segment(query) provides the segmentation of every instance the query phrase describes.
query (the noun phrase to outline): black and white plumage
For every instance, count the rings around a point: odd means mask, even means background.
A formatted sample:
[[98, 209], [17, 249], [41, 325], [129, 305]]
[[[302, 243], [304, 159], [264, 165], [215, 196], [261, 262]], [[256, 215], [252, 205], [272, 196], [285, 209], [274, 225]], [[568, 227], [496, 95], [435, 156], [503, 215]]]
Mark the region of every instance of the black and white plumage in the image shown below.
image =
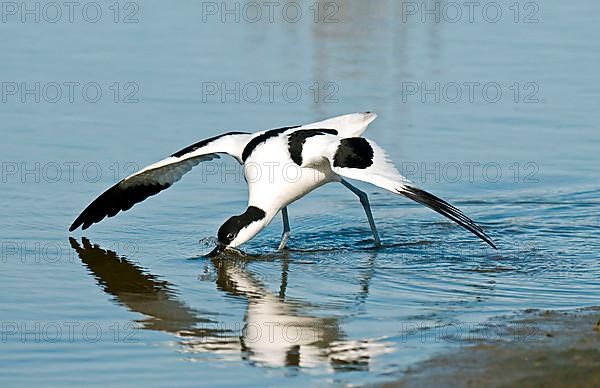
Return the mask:
[[107, 217], [111, 217], [170, 187], [200, 162], [216, 159], [222, 154], [228, 154], [242, 164], [249, 189], [248, 207], [245, 212], [226, 221], [218, 231], [219, 245], [215, 252], [228, 247], [236, 247], [248, 241], [269, 224], [277, 213], [282, 212], [285, 229], [279, 249], [285, 247], [289, 234], [287, 206], [322, 185], [334, 182], [341, 183], [357, 195], [365, 210], [376, 244], [381, 244], [371, 212], [367, 195], [349, 183], [345, 178], [354, 179], [370, 183], [396, 194], [400, 194], [432, 209], [467, 229], [491, 246], [496, 248], [483, 229], [458, 209], [447, 202], [419, 188], [400, 174], [383, 149], [371, 140], [361, 137], [366, 128], [376, 117], [375, 113], [365, 112], [345, 115], [306, 125], [280, 128], [255, 133], [231, 132], [204, 140], [183, 149], [162, 160], [131, 175], [110, 188], [90, 204], [77, 218], [70, 227], [70, 232], [80, 227], [85, 229]]

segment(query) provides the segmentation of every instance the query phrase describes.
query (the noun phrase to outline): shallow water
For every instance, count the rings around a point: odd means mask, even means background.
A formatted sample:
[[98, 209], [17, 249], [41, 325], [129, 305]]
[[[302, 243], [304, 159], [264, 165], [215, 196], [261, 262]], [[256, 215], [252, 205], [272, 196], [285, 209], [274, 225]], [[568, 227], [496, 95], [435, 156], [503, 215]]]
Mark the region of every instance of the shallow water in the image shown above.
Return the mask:
[[[112, 383], [121, 385], [218, 384], [290, 384], [367, 383], [396, 379], [410, 365], [461, 344], [471, 330], [491, 317], [530, 308], [563, 310], [600, 304], [598, 145], [598, 63], [600, 55], [596, 20], [600, 5], [591, 1], [569, 4], [550, 1], [520, 12], [517, 24], [509, 4], [502, 5], [503, 19], [493, 24], [476, 12], [474, 22], [463, 21], [420, 21], [420, 14], [403, 19], [401, 3], [389, 1], [320, 3], [319, 23], [307, 4], [299, 21], [292, 24], [276, 13], [273, 22], [222, 21], [201, 3], [164, 4], [147, 0], [130, 9], [120, 2], [119, 24], [113, 21], [114, 12], [104, 5], [102, 20], [93, 24], [82, 19], [33, 22], [3, 13], [0, 71], [2, 75], [2, 205], [0, 212], [2, 234], [0, 382], [6, 383]], [[369, 228], [356, 198], [341, 186], [327, 185], [289, 207], [292, 231], [288, 252], [275, 253], [281, 231], [280, 218], [243, 248], [250, 256], [218, 260], [201, 257], [210, 249], [197, 241], [214, 235], [221, 222], [245, 208], [246, 186], [233, 161], [211, 165], [219, 170], [199, 167], [172, 189], [86, 231], [69, 235], [66, 228], [89, 201], [118, 179], [193, 142], [227, 130], [252, 130], [309, 122], [344, 113], [370, 110], [380, 114], [366, 134], [383, 146], [406, 175], [421, 186], [457, 205], [484, 226], [500, 248], [497, 252], [429, 210], [365, 184], [384, 246], [373, 250]], [[75, 93], [71, 103], [64, 82], [97, 83], [103, 96]], [[485, 96], [477, 86], [471, 103], [465, 83], [491, 85]], [[432, 90], [439, 81], [439, 92], [421, 94], [410, 87]], [[62, 85], [62, 97], [52, 94], [52, 82]], [[40, 92], [22, 95], [24, 87], [34, 89], [38, 81]], [[122, 23], [132, 11], [138, 23]], [[271, 97], [266, 83], [279, 83]], [[251, 92], [256, 83], [262, 88], [260, 98]], [[461, 86], [462, 98], [455, 101], [456, 84]], [[498, 87], [503, 97], [491, 103]], [[328, 14], [338, 23], [322, 22]]]

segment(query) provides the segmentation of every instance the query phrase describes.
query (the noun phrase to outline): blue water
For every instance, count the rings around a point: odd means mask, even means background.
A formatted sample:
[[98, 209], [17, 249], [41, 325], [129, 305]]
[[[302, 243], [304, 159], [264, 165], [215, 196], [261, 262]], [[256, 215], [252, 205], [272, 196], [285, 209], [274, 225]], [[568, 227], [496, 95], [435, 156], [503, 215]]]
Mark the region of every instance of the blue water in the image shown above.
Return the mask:
[[[84, 19], [78, 7], [71, 24], [66, 7], [56, 23], [47, 22], [57, 15], [41, 2], [39, 24], [22, 9], [2, 8], [0, 79], [2, 86], [0, 155], [2, 159], [0, 226], [2, 233], [0, 382], [4, 385], [26, 384], [203, 385], [359, 384], [394, 380], [416, 362], [463, 345], [471, 330], [492, 317], [530, 308], [567, 309], [600, 304], [598, 149], [600, 145], [598, 125], [600, 44], [596, 19], [600, 5], [594, 1], [520, 3], [516, 22], [512, 2], [499, 4], [504, 16], [494, 24], [477, 9], [470, 23], [467, 9], [455, 24], [449, 6], [438, 22], [418, 9], [413, 16], [397, 2], [321, 2], [316, 23], [313, 4], [301, 4], [302, 17], [294, 23], [294, 8], [284, 19], [281, 4], [270, 21], [264, 4], [262, 20], [251, 23], [255, 15], [245, 2], [239, 3], [239, 23], [212, 3], [142, 1], [130, 4], [118, 3], [119, 15], [109, 3], [99, 5], [103, 12], [96, 24], [92, 8]], [[67, 227], [90, 200], [127, 174], [200, 139], [231, 130], [249, 131], [310, 122], [341, 114], [370, 109], [380, 114], [365, 135], [382, 145], [403, 172], [422, 187], [456, 204], [485, 227], [500, 249], [496, 251], [428, 209], [365, 184], [384, 246], [373, 250], [370, 231], [356, 197], [339, 185], [328, 185], [289, 207], [292, 231], [288, 252], [275, 253], [281, 231], [280, 218], [244, 248], [252, 257], [212, 260], [201, 256], [209, 249], [197, 241], [214, 235], [222, 221], [246, 208], [246, 186], [234, 162], [216, 165], [218, 171], [199, 167], [173, 188], [83, 233], [68, 234]]]

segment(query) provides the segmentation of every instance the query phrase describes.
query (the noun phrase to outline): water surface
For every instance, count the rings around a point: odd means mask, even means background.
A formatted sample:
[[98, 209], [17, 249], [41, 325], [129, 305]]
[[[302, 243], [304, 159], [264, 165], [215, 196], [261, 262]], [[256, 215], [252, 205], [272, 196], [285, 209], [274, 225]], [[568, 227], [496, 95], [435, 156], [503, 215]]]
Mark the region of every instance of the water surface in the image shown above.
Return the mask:
[[[0, 382], [6, 383], [155, 385], [248, 384], [366, 383], [393, 380], [414, 363], [461, 345], [471, 330], [493, 317], [525, 309], [567, 309], [597, 305], [600, 299], [598, 154], [599, 52], [596, 2], [540, 2], [535, 23], [514, 22], [510, 4], [502, 5], [505, 17], [495, 24], [478, 17], [473, 23], [404, 19], [398, 2], [337, 2], [336, 23], [324, 23], [325, 1], [317, 24], [307, 5], [300, 21], [221, 22], [219, 17], [203, 16], [203, 3], [143, 1], [135, 15], [138, 23], [114, 23], [107, 5], [100, 21], [23, 22], [12, 16], [1, 24], [3, 59], [0, 64], [5, 95], [1, 106], [2, 205], [0, 212], [2, 234]], [[195, 141], [229, 130], [247, 131], [309, 122], [344, 113], [368, 110], [380, 114], [366, 134], [382, 145], [405, 173], [421, 186], [459, 206], [487, 229], [500, 249], [495, 252], [463, 230], [425, 208], [365, 184], [357, 184], [368, 192], [384, 247], [374, 250], [369, 229], [357, 199], [340, 185], [325, 186], [290, 207], [292, 234], [287, 252], [275, 253], [281, 231], [280, 218], [244, 247], [250, 258], [204, 259], [207, 248], [197, 241], [214, 235], [221, 222], [246, 207], [246, 185], [232, 161], [217, 165], [217, 171], [199, 168], [172, 189], [83, 233], [68, 234], [67, 227], [89, 201], [120, 178]], [[104, 94], [93, 104], [77, 93], [71, 103], [66, 94], [52, 104], [52, 95], [7, 95], [7, 83], [41, 88], [55, 82], [97, 83]], [[454, 101], [449, 87], [471, 83], [499, 85], [503, 98], [493, 103], [480, 93]], [[300, 86], [302, 98], [276, 92], [272, 98], [242, 95], [243, 86], [269, 83]], [[435, 89], [438, 82], [449, 94], [407, 94], [409, 85]], [[207, 95], [207, 84], [233, 88], [240, 83], [240, 93]]]

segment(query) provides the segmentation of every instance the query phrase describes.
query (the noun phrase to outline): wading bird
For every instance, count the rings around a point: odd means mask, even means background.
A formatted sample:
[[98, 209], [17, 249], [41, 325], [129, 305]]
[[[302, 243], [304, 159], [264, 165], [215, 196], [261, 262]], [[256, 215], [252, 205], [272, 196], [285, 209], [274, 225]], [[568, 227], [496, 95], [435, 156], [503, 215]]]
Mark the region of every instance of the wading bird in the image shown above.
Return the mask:
[[265, 228], [281, 210], [283, 221], [283, 234], [279, 249], [284, 249], [290, 234], [287, 206], [324, 184], [335, 182], [340, 183], [356, 194], [365, 211], [376, 245], [380, 245], [380, 240], [371, 211], [367, 194], [351, 184], [345, 178], [367, 182], [425, 205], [470, 231], [492, 247], [496, 248], [487, 234], [472, 220], [451, 204], [419, 188], [399, 173], [384, 151], [376, 143], [361, 136], [368, 126], [376, 117], [375, 113], [365, 112], [345, 115], [306, 125], [279, 128], [254, 133], [230, 132], [201, 141], [185, 148], [164, 159], [129, 176], [110, 188], [91, 203], [77, 218], [69, 229], [73, 231], [81, 226], [84, 230], [107, 217], [111, 217], [168, 188], [199, 163], [219, 158], [219, 154], [227, 154], [233, 157], [242, 165], [249, 189], [248, 207], [242, 214], [231, 217], [219, 229], [217, 235], [218, 243], [212, 254], [217, 254], [229, 248], [235, 248], [248, 241]]

